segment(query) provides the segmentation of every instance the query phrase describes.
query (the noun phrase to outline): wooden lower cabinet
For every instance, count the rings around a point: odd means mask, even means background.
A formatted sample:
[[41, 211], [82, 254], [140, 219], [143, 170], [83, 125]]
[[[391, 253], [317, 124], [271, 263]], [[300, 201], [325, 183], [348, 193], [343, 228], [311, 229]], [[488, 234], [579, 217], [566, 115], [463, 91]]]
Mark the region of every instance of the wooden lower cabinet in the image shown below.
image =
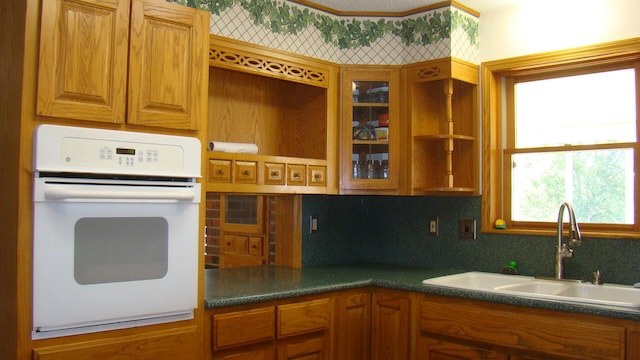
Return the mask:
[[371, 334], [371, 293], [369, 289], [364, 289], [338, 294], [334, 300], [334, 309], [332, 323], [333, 334], [332, 335], [332, 359], [366, 360], [370, 360]]
[[380, 289], [374, 289], [372, 292], [372, 320], [371, 343], [371, 360], [405, 360], [410, 358], [410, 347], [411, 343], [410, 334], [410, 323], [411, 297], [410, 293], [403, 291], [396, 291]]
[[[640, 360], [640, 322], [589, 315], [511, 305], [380, 288], [361, 288], [299, 298], [286, 299], [265, 303], [206, 310], [211, 322], [207, 336], [209, 347], [205, 359], [243, 360], [247, 359], [308, 360], [314, 359], [351, 360], [597, 360]], [[62, 358], [42, 357], [46, 360]]]
[[330, 348], [331, 297], [307, 297], [299, 299], [292, 299], [255, 305], [250, 305], [219, 309], [207, 310], [207, 316], [212, 322], [207, 334], [207, 341], [210, 345], [206, 359], [244, 360], [244, 359], [271, 360], [275, 359], [284, 360], [302, 359], [307, 360], [328, 360]]
[[[177, 359], [197, 359], [201, 357], [200, 333], [195, 325], [171, 329], [136, 333], [132, 335], [117, 337], [107, 337], [79, 342], [64, 344], [41, 345], [35, 344], [33, 351], [33, 360], [71, 360], [104, 359], [115, 360], [138, 359], [170, 360]], [[49, 343], [58, 342], [54, 339], [41, 340]]]
[[529, 360], [538, 359], [561, 360], [598, 360], [640, 359], [639, 353], [626, 350], [626, 344], [633, 342], [627, 339], [629, 329], [637, 328], [637, 322], [525, 307], [430, 295], [421, 295], [417, 305], [418, 309], [416, 351], [416, 359], [435, 360], [455, 359], [460, 360], [492, 359]]

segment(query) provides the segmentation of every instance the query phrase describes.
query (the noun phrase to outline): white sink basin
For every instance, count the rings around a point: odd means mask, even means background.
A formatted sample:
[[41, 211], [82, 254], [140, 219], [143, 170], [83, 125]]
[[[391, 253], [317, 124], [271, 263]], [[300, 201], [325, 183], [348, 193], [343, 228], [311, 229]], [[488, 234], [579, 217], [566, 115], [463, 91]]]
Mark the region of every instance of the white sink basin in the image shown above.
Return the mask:
[[633, 308], [640, 308], [640, 290], [630, 286], [610, 284], [598, 285], [593, 284], [549, 279], [539, 279], [527, 276], [498, 274], [479, 272], [467, 272], [459, 274], [445, 276], [424, 280], [423, 284], [435, 285], [456, 288], [538, 298], [560, 301], [628, 307]]
[[481, 272], [467, 272], [463, 273], [438, 277], [424, 280], [423, 284], [439, 285], [458, 288], [473, 289], [482, 289], [491, 290], [500, 287], [512, 285], [517, 285], [527, 283], [535, 279], [535, 278], [527, 276], [511, 275]]

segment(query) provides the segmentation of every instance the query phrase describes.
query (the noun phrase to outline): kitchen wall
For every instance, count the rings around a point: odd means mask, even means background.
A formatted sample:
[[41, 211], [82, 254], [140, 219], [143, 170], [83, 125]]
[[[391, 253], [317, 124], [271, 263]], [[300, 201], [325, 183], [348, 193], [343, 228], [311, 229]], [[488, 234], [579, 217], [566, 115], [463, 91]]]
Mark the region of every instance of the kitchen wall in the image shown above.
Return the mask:
[[[481, 197], [402, 197], [380, 196], [332, 196], [306, 195], [303, 199], [303, 266], [360, 262], [372, 262], [423, 267], [498, 272], [512, 260], [517, 261], [520, 274], [541, 276], [554, 276], [554, 249], [558, 239], [553, 236], [523, 236], [479, 233], [476, 240], [458, 240], [458, 219], [476, 219], [479, 224]], [[602, 239], [584, 238], [581, 246], [575, 248], [574, 258], [565, 260], [565, 273], [568, 278], [590, 279], [594, 270], [601, 270], [605, 282], [627, 284], [632, 284], [640, 281], [640, 240], [622, 239]], [[427, 219], [433, 216], [439, 217], [439, 236], [427, 236]], [[319, 219], [319, 231], [309, 235], [307, 218], [312, 215], [317, 215]]]
[[[640, 37], [640, 28], [637, 24], [640, 4], [637, 0], [558, 0], [514, 1], [515, 6], [483, 12], [479, 19], [461, 11], [461, 22], [449, 23], [451, 34], [427, 43], [403, 42], [403, 38], [390, 33], [390, 26], [400, 28], [416, 20], [427, 21], [432, 17], [442, 17], [443, 9], [385, 22], [385, 27], [372, 26], [371, 34], [383, 28], [382, 35], [369, 44], [362, 32], [345, 32], [347, 42], [340, 43], [336, 34], [331, 34], [329, 42], [321, 31], [322, 25], [341, 21], [379, 24], [380, 18], [339, 19], [283, 0], [227, 0], [217, 2], [197, 2], [211, 7], [211, 33], [257, 44], [343, 64], [401, 64], [449, 56], [457, 57], [474, 63], [635, 37]], [[308, 234], [308, 224], [304, 220], [303, 266], [360, 261], [368, 261], [429, 267], [440, 267], [473, 270], [498, 271], [511, 260], [518, 261], [521, 274], [553, 275], [555, 237], [532, 237], [478, 233], [478, 240], [458, 240], [457, 235], [457, 219], [464, 218], [480, 220], [480, 197], [452, 197], [303, 196], [303, 217], [319, 215], [320, 232]], [[576, 251], [575, 258], [566, 261], [566, 275], [575, 278], [589, 278], [593, 270], [601, 270], [606, 282], [630, 284], [640, 280], [640, 240], [587, 238]], [[439, 216], [440, 230], [438, 237], [426, 237], [426, 219], [431, 216]], [[270, 12], [264, 6], [283, 8], [293, 21], [280, 17], [266, 18], [259, 15]], [[418, 35], [435, 34], [438, 27], [430, 27]], [[173, 2], [194, 3], [189, 0], [168, 0]]]
[[[457, 220], [470, 218], [480, 221], [480, 197], [410, 197], [356, 196], [305, 196], [303, 203], [303, 219], [312, 214], [319, 216], [320, 231], [309, 235], [305, 228], [303, 242], [303, 266], [358, 261], [372, 261], [385, 263], [467, 270], [498, 271], [511, 260], [518, 261], [520, 273], [553, 276], [555, 237], [504, 235], [478, 233], [478, 240], [460, 240], [457, 236]], [[537, 2], [518, 1], [516, 6], [482, 13], [480, 19], [480, 61], [486, 61], [636, 37], [640, 37], [637, 15], [640, 11], [640, 2], [633, 0], [542, 0]], [[575, 251], [575, 257], [565, 261], [567, 278], [590, 279], [592, 271], [599, 270], [603, 273], [605, 282], [631, 284], [640, 281], [640, 240], [622, 239], [598, 239], [586, 238]], [[440, 220], [439, 236], [427, 237], [427, 219], [431, 216], [438, 216]]]
[[638, 14], [640, 14], [640, 2], [636, 0], [540, 0], [536, 1], [515, 1], [516, 6], [493, 10], [481, 14], [479, 23], [480, 43], [480, 62], [485, 61], [582, 46], [630, 38], [640, 37], [640, 27], [638, 23]]

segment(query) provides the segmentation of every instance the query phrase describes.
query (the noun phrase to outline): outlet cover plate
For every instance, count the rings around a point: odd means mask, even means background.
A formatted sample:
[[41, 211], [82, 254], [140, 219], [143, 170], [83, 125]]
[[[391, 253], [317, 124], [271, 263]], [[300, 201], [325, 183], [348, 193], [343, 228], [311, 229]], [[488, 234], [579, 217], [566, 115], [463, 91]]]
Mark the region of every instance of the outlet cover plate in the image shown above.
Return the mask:
[[428, 220], [428, 236], [437, 236], [438, 234], [438, 218], [436, 217], [429, 217]]
[[476, 219], [459, 219], [459, 239], [467, 239], [474, 240], [477, 238], [476, 229]]

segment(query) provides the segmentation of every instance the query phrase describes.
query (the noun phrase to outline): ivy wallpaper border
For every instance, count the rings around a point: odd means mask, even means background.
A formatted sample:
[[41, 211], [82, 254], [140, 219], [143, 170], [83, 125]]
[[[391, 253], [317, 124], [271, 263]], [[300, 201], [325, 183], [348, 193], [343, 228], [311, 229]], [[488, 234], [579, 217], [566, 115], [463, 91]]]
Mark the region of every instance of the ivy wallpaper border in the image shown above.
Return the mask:
[[479, 35], [478, 22], [474, 19], [455, 9], [447, 9], [441, 12], [430, 12], [418, 17], [392, 20], [383, 17], [376, 20], [352, 18], [351, 19], [335, 18], [303, 8], [280, 1], [272, 0], [166, 0], [168, 1], [195, 8], [206, 10], [216, 15], [237, 4], [247, 11], [255, 26], [261, 26], [276, 34], [296, 35], [308, 27], [313, 27], [319, 31], [325, 43], [333, 45], [341, 49], [355, 49], [369, 46], [387, 34], [391, 34], [399, 38], [402, 44], [406, 46], [414, 45], [425, 46], [450, 38], [452, 32], [458, 29], [462, 29], [468, 38], [470, 44], [478, 48]]

